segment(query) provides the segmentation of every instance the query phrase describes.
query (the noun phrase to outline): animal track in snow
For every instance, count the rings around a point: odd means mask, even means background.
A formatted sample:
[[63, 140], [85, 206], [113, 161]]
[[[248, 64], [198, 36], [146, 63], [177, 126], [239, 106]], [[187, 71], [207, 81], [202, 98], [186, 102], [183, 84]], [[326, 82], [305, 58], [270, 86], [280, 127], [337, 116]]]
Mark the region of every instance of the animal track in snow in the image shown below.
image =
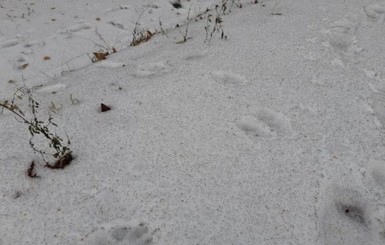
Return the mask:
[[226, 85], [243, 85], [248, 81], [242, 76], [231, 72], [225, 71], [215, 71], [211, 73], [211, 74], [214, 80], [218, 83]]
[[383, 22], [385, 18], [385, 4], [371, 4], [369, 5], [364, 7], [365, 13], [369, 18], [378, 22]]
[[51, 93], [56, 93], [61, 91], [65, 89], [66, 89], [67, 86], [66, 85], [61, 83], [57, 83], [57, 84], [46, 85], [42, 87], [37, 89], [36, 92], [39, 93], [46, 93], [44, 94]]
[[135, 77], [149, 77], [156, 74], [160, 74], [165, 73], [168, 71], [167, 69], [169, 65], [167, 61], [165, 62], [161, 61], [163, 62], [160, 62], [146, 63], [138, 66], [136, 70], [132, 75]]
[[36, 48], [36, 46], [41, 48], [41, 47], [45, 46], [45, 42], [41, 41], [34, 40], [31, 40], [27, 41], [25, 44], [24, 42], [24, 47], [26, 48], [30, 48], [35, 46]]
[[367, 201], [364, 200], [359, 192], [353, 189], [343, 188], [339, 186], [330, 186], [325, 196], [325, 200], [320, 201], [324, 201], [321, 208], [321, 214], [319, 217], [319, 221], [320, 237], [322, 241], [322, 244], [348, 245], [375, 244], [376, 238], [371, 234], [370, 219], [369, 215], [370, 211]]
[[104, 226], [88, 235], [80, 244], [93, 245], [143, 245], [150, 244], [152, 240], [152, 235], [149, 231], [149, 229], [146, 225], [141, 223], [137, 226], [117, 225], [108, 225]]
[[107, 60], [103, 60], [98, 62], [94, 65], [97, 67], [106, 68], [112, 68], [110, 69], [116, 68], [120, 68], [125, 66], [125, 64], [121, 62], [116, 62]]
[[[368, 161], [367, 168], [367, 173], [365, 176], [365, 184], [366, 186], [379, 202], [384, 203], [385, 199], [385, 161], [383, 160], [375, 159], [373, 158]], [[385, 215], [384, 218], [383, 222], [385, 223]]]
[[368, 164], [368, 169], [370, 176], [379, 187], [381, 187], [385, 194], [385, 161], [375, 160], [376, 159], [371, 159]]
[[146, 8], [155, 9], [159, 9], [160, 7], [158, 4], [154, 3], [149, 3], [147, 4], [143, 4], [143, 7]]
[[10, 39], [8, 40], [0, 41], [0, 48], [6, 48], [16, 46], [18, 43], [19, 45], [19, 39]]
[[126, 30], [127, 28], [124, 26], [125, 25], [117, 21], [108, 21], [107, 23], [117, 28], [122, 30]]
[[237, 126], [244, 131], [249, 135], [253, 137], [266, 137], [283, 136], [292, 133], [291, 125], [289, 119], [280, 113], [267, 109], [261, 109], [257, 112], [255, 117], [249, 117], [251, 116], [241, 118], [237, 123]]
[[358, 20], [354, 17], [348, 16], [333, 23], [330, 28], [329, 33], [329, 38], [328, 42], [331, 47], [340, 52], [350, 55], [354, 55], [359, 53], [363, 50], [358, 44], [355, 34], [358, 27]]
[[383, 93], [379, 92], [380, 93], [374, 93], [373, 97], [373, 101], [372, 105], [374, 114], [376, 116], [377, 122], [377, 126], [381, 128], [384, 128], [385, 126], [385, 96]]
[[374, 70], [368, 69], [363, 69], [363, 71], [366, 77], [372, 80], [378, 80], [377, 74]]
[[107, 13], [110, 12], [114, 12], [118, 11], [131, 9], [131, 6], [129, 5], [118, 5], [120, 6], [116, 6], [108, 9], [103, 12]]
[[199, 51], [189, 54], [183, 57], [185, 58], [182, 58], [188, 61], [198, 60], [203, 58], [203, 57], [207, 56], [207, 50], [203, 51]]
[[91, 24], [84, 21], [79, 21], [78, 23], [70, 27], [59, 31], [60, 34], [63, 34], [77, 32], [85, 30], [91, 29], [92, 25]]

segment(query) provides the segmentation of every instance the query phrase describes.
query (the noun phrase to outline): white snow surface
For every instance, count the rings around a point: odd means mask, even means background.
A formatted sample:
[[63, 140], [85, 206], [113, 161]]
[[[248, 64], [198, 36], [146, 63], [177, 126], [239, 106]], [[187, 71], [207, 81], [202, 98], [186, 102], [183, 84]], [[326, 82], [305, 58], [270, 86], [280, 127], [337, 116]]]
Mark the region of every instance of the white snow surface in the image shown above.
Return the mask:
[[[30, 149], [28, 126], [18, 122], [13, 114], [5, 110], [0, 113], [0, 244], [104, 244], [256, 244], [385, 245], [385, 2], [380, 0], [285, 0], [236, 1], [229, 14], [221, 16], [226, 41], [217, 33], [208, 45], [205, 31], [207, 13], [195, 19], [209, 8], [209, 14], [216, 15], [214, 4], [220, 4], [220, 0], [161, 0], [27, 1], [0, 0], [0, 101], [10, 100], [18, 87], [24, 86], [40, 104], [38, 116], [45, 120], [51, 115], [58, 127], [50, 130], [61, 135], [68, 134], [75, 159], [64, 169], [54, 170], [46, 168], [42, 159]], [[141, 29], [158, 33], [137, 46], [129, 46], [136, 21]], [[93, 63], [90, 58], [93, 52], [117, 49], [104, 60]], [[39, 178], [29, 178], [25, 173], [33, 160]], [[28, 102], [25, 98], [16, 102], [29, 115]], [[186, 42], [182, 42], [188, 15], [190, 20]], [[112, 108], [106, 112], [99, 111], [101, 102]], [[165, 32], [161, 34], [159, 20]]]

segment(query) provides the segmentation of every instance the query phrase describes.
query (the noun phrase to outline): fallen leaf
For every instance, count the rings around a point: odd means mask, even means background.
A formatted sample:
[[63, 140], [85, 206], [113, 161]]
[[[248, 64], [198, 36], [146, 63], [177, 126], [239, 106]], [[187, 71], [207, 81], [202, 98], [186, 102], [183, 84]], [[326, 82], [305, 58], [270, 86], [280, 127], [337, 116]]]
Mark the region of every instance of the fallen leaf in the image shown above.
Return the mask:
[[18, 67], [21, 71], [22, 70], [26, 69], [26, 67], [30, 64], [27, 63], [25, 64], [24, 64]]
[[112, 109], [108, 106], [102, 103], [101, 104], [101, 112], [105, 112], [110, 110]]
[[135, 46], [139, 45], [144, 42], [146, 42], [150, 40], [152, 36], [156, 34], [155, 32], [153, 33], [147, 30], [147, 31], [141, 33], [136, 37], [133, 39], [130, 45], [131, 46]]
[[101, 60], [105, 60], [109, 54], [108, 52], [93, 52], [94, 58], [94, 62], [101, 61]]

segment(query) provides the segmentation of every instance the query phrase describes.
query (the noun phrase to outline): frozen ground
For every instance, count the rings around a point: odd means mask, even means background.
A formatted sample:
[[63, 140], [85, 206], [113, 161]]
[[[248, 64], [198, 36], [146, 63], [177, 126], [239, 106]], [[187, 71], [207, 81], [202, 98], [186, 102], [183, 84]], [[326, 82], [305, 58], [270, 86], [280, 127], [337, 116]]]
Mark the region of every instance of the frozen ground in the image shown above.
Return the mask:
[[[16, 88], [25, 84], [42, 106], [39, 113], [44, 119], [50, 112], [58, 125], [58, 133], [65, 131], [71, 138], [75, 159], [65, 170], [48, 170], [30, 148], [27, 128], [7, 112], [0, 113], [0, 199], [0, 244], [291, 244], [334, 244], [338, 245], [385, 244], [385, 65], [385, 3], [381, 1], [306, 0], [270, 1], [242, 1], [242, 8], [234, 7], [229, 15], [223, 16], [223, 29], [228, 39], [223, 41], [217, 34], [210, 44], [204, 43], [206, 19], [190, 22], [187, 42], [180, 43], [188, 10], [192, 6], [190, 15], [194, 16], [217, 1], [182, 1], [182, 8], [175, 9], [168, 1], [131, 1], [128, 6], [122, 1], [75, 1], [72, 5], [51, 1], [37, 3], [0, 0], [0, 71], [0, 94], [2, 99], [11, 98]], [[143, 26], [152, 30], [158, 29], [160, 17], [167, 35], [158, 34], [139, 46], [129, 47], [134, 26], [144, 8]], [[97, 33], [117, 52], [101, 62], [92, 63], [87, 55], [98, 50], [101, 41]], [[38, 163], [36, 170], [40, 178], [27, 178], [26, 170], [33, 159]], [[109, 105], [113, 109], [104, 113], [99, 112], [100, 102]], [[20, 105], [27, 109], [26, 101], [19, 101]], [[173, 29], [178, 22], [182, 27]]]

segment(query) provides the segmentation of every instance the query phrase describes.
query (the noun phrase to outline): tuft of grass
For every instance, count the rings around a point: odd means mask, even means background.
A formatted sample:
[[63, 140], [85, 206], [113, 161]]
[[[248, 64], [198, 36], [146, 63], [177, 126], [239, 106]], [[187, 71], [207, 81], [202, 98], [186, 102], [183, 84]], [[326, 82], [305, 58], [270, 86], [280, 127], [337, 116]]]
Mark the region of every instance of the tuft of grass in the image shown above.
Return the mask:
[[192, 5], [191, 5], [188, 11], [186, 23], [184, 32], [183, 32], [179, 30], [181, 35], [183, 36], [182, 40], [176, 42], [177, 44], [181, 44], [187, 42], [188, 38], [188, 33], [189, 25], [191, 21], [190, 17], [191, 9]]
[[111, 54], [115, 53], [118, 51], [112, 45], [112, 48], [98, 31], [96, 27], [95, 29], [95, 33], [99, 38], [100, 42], [98, 43], [93, 42], [99, 47], [99, 50], [97, 52], [93, 52], [93, 57], [91, 57], [91, 60], [93, 63], [107, 59], [107, 56]]
[[149, 41], [154, 34], [155, 36], [155, 32], [152, 32], [148, 30], [142, 29], [140, 26], [140, 20], [144, 12], [142, 12], [139, 16], [135, 24], [135, 25], [132, 36], [132, 40], [130, 44], [130, 46], [137, 46], [141, 44], [142, 43]]
[[[40, 105], [33, 97], [30, 90], [22, 87], [15, 92], [12, 101], [7, 100], [0, 102], [0, 109], [8, 111], [14, 114], [15, 118], [18, 122], [26, 124], [30, 135], [29, 145], [35, 153], [39, 153], [46, 165], [44, 166], [51, 168], [63, 168], [68, 165], [73, 158], [72, 155], [72, 151], [69, 147], [71, 143], [68, 136], [66, 134], [66, 140], [61, 136], [53, 132], [53, 128], [58, 126], [53, 120], [50, 114], [48, 114], [48, 119], [44, 121], [39, 115], [38, 110], [40, 109]], [[22, 99], [27, 96], [29, 105], [28, 107], [30, 111], [25, 113], [21, 109], [16, 103], [16, 99]], [[49, 150], [47, 151], [37, 146], [35, 142], [38, 137], [45, 140], [45, 141], [48, 146]], [[45, 158], [49, 156], [54, 158], [54, 163], [50, 164]], [[29, 174], [33, 176], [34, 164], [31, 165]]]
[[230, 13], [233, 7], [235, 6], [239, 8], [243, 8], [243, 5], [240, 0], [221, 0], [220, 4], [215, 5], [215, 14], [211, 14], [209, 9], [206, 10], [207, 15], [207, 19], [205, 28], [204, 28], [206, 32], [205, 43], [210, 44], [213, 38], [216, 34], [219, 34], [221, 39], [226, 40], [228, 39], [228, 37], [225, 33], [224, 28], [224, 16]]

